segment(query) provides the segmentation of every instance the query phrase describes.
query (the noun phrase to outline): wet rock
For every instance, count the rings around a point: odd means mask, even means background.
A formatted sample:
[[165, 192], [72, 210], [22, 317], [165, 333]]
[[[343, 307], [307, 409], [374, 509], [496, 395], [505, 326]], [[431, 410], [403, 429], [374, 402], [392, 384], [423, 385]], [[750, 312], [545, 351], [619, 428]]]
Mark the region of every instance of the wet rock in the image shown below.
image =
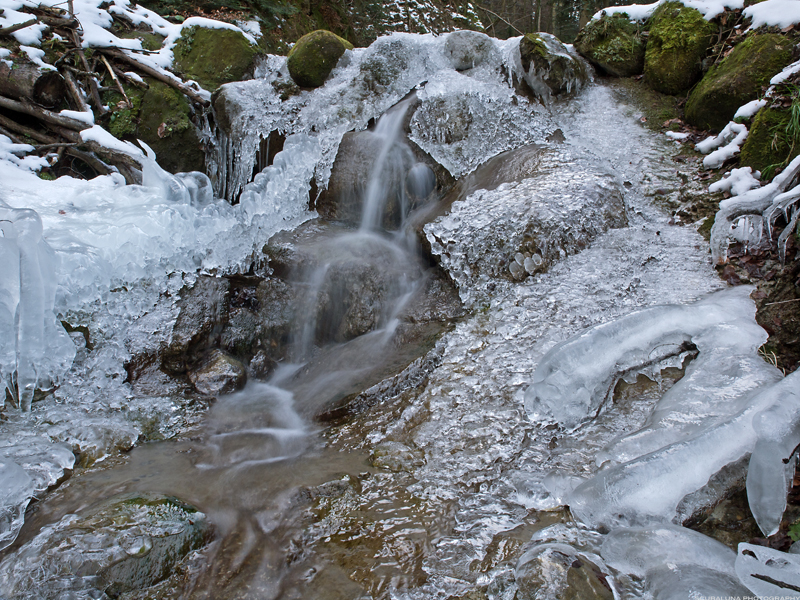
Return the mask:
[[[749, 128], [749, 133], [740, 153], [740, 164], [762, 172], [767, 180], [774, 174], [776, 168], [784, 166], [800, 153], [800, 143], [796, 140], [792, 140], [785, 133], [791, 119], [791, 114], [789, 110], [776, 107], [765, 106], [758, 112]], [[767, 170], [771, 165], [772, 173]]]
[[763, 86], [769, 85], [769, 80], [791, 61], [793, 44], [788, 37], [778, 34], [750, 35], [734, 48], [732, 52], [718, 64], [712, 67], [690, 94], [685, 107], [685, 117], [688, 122], [703, 129], [720, 130], [732, 120], [739, 107], [759, 97]]
[[10, 599], [37, 597], [45, 600], [69, 597], [117, 597], [122, 593], [147, 587], [167, 578], [183, 558], [206, 543], [210, 539], [211, 529], [204, 515], [191, 506], [171, 497], [153, 494], [130, 495], [126, 493], [92, 508], [80, 515], [67, 515], [55, 524], [46, 526], [14, 555], [0, 563], [0, 579], [4, 596]]
[[256, 58], [260, 51], [258, 46], [251, 44], [241, 32], [230, 29], [209, 28], [196, 26], [183, 29], [181, 36], [177, 41], [173, 51], [175, 57], [174, 68], [187, 79], [195, 80], [205, 89], [212, 91], [225, 83], [252, 78]]
[[[316, 209], [322, 218], [358, 225], [361, 221], [364, 197], [378, 157], [385, 141], [371, 131], [346, 133], [343, 137], [331, 173], [327, 193], [317, 200]], [[397, 180], [388, 173], [384, 176], [391, 184], [381, 187], [381, 201], [384, 205], [384, 223], [388, 229], [396, 229], [402, 218], [402, 208], [403, 180]]]
[[618, 77], [629, 77], [641, 74], [644, 68], [645, 48], [646, 44], [641, 34], [641, 25], [637, 22], [632, 22], [626, 14], [618, 13], [610, 15], [604, 13], [601, 18], [590, 21], [582, 28], [575, 39], [574, 46], [580, 53], [603, 73]]
[[199, 368], [189, 372], [188, 376], [197, 391], [205, 395], [214, 396], [231, 393], [244, 387], [247, 377], [244, 365], [233, 357], [219, 350], [213, 350]]
[[380, 444], [374, 448], [371, 458], [372, 465], [377, 468], [382, 468], [394, 472], [399, 472], [403, 471], [410, 472], [416, 467], [422, 466], [425, 462], [423, 453], [418, 450], [413, 450], [403, 443], [389, 441]]
[[276, 361], [270, 358], [263, 350], [259, 350], [249, 363], [249, 370], [253, 377], [260, 379], [266, 379], [274, 370], [277, 365]]
[[178, 303], [179, 314], [173, 328], [170, 340], [162, 355], [162, 368], [168, 373], [175, 375], [183, 374], [190, 366], [200, 361], [208, 349], [217, 345], [222, 326], [227, 322], [230, 284], [227, 279], [201, 276], [190, 290], [184, 290]]
[[670, 1], [660, 5], [651, 18], [649, 34], [645, 56], [644, 75], [645, 81], [652, 89], [665, 94], [675, 95], [686, 91], [700, 79], [702, 72], [702, 63], [711, 45], [718, 28], [715, 24], [706, 21], [699, 11], [676, 1]]
[[490, 61], [498, 52], [492, 39], [485, 34], [476, 31], [465, 30], [452, 32], [447, 37], [444, 47], [444, 54], [456, 71], [464, 71], [481, 65]]
[[317, 30], [305, 35], [298, 40], [288, 55], [287, 66], [292, 79], [301, 87], [314, 88], [321, 87], [346, 50], [353, 49], [353, 44], [329, 31], [323, 30]]
[[541, 32], [526, 34], [520, 41], [520, 55], [525, 81], [534, 94], [547, 102], [554, 96], [575, 92], [588, 80], [588, 73], [585, 65], [580, 57], [574, 54], [554, 36], [547, 33]]
[[563, 600], [612, 600], [614, 596], [604, 574], [600, 568], [565, 544], [541, 544], [529, 550], [520, 558], [516, 566], [515, 577], [518, 588], [517, 600], [537, 600], [547, 598], [557, 598]]

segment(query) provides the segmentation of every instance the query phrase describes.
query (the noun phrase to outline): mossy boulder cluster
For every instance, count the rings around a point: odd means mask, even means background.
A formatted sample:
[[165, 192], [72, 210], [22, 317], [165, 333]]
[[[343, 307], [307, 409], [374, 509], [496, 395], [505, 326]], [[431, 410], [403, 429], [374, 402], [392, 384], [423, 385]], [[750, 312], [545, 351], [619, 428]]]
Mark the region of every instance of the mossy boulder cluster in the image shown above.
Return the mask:
[[685, 110], [686, 120], [693, 125], [705, 129], [719, 131], [733, 118], [738, 108], [750, 101], [758, 98], [764, 86], [768, 85], [770, 79], [791, 61], [793, 44], [789, 38], [778, 34], [750, 35], [746, 40], [736, 46], [730, 54], [719, 63], [711, 68], [702, 80], [694, 89], [688, 99]]
[[718, 29], [716, 25], [706, 20], [700, 12], [679, 2], [667, 2], [660, 5], [651, 18], [649, 34], [645, 55], [644, 72], [645, 81], [653, 89], [662, 93], [673, 95], [685, 92], [702, 77], [702, 62], [711, 46]]
[[645, 56], [645, 43], [642, 25], [631, 21], [626, 14], [604, 15], [599, 19], [591, 21], [580, 31], [574, 43], [575, 48], [604, 74], [620, 77], [636, 76], [643, 72]]
[[353, 44], [329, 31], [323, 30], [317, 30], [305, 35], [299, 39], [290, 52], [287, 61], [287, 67], [292, 78], [300, 87], [315, 88], [322, 86], [346, 50], [353, 50]]

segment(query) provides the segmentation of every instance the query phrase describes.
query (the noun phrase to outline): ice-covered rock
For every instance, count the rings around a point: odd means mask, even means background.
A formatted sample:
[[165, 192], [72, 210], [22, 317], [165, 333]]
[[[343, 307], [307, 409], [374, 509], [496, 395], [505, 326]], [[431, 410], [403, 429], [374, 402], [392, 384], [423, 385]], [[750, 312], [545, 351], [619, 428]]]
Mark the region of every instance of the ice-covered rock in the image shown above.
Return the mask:
[[493, 39], [485, 34], [476, 31], [465, 30], [448, 33], [444, 46], [444, 54], [450, 61], [452, 67], [458, 71], [464, 71], [491, 61], [496, 63], [499, 58], [499, 52]]
[[754, 594], [759, 597], [800, 598], [800, 557], [793, 553], [786, 553], [766, 547], [740, 542], [735, 563], [735, 570], [741, 582]]
[[0, 593], [10, 600], [36, 597], [45, 600], [68, 598], [100, 598], [117, 597], [122, 593], [147, 587], [166, 578], [188, 553], [202, 546], [209, 538], [211, 528], [204, 514], [174, 498], [152, 494], [133, 495], [127, 494], [109, 500], [81, 515], [70, 514], [53, 524], [46, 526], [17, 552], [0, 563]]
[[615, 321], [592, 328], [557, 345], [541, 360], [533, 376], [533, 382], [524, 395], [526, 411], [534, 419], [551, 419], [567, 427], [575, 427], [601, 410], [619, 378], [657, 365], [669, 357], [678, 356], [694, 345], [701, 349], [711, 349], [720, 343], [753, 352], [765, 339], [765, 333], [756, 325], [747, 327], [748, 335], [736, 339], [724, 335], [730, 327], [749, 325], [752, 321], [753, 303], [747, 298], [750, 288], [740, 288], [721, 294], [715, 294], [693, 305], [656, 307], [633, 313]]
[[25, 511], [35, 489], [35, 485], [26, 471], [10, 459], [7, 458], [0, 460], [0, 473], [2, 484], [0, 491], [0, 549], [4, 548], [13, 542], [16, 538], [23, 523]]
[[566, 46], [552, 34], [541, 32], [527, 34], [520, 39], [519, 49], [523, 78], [533, 93], [546, 103], [550, 102], [553, 97], [577, 92], [588, 79], [588, 70], [582, 58]]

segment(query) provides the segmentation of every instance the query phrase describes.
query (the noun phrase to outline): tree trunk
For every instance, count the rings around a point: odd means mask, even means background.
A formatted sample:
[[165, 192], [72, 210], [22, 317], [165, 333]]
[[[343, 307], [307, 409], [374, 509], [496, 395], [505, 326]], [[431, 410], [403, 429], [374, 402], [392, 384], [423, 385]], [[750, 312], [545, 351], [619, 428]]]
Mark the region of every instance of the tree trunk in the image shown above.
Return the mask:
[[25, 59], [20, 58], [14, 61], [12, 69], [5, 61], [0, 61], [0, 95], [19, 100], [26, 100], [31, 101], [43, 107], [52, 108], [56, 106], [64, 99], [66, 92], [66, 85], [61, 75], [56, 70], [46, 70]]

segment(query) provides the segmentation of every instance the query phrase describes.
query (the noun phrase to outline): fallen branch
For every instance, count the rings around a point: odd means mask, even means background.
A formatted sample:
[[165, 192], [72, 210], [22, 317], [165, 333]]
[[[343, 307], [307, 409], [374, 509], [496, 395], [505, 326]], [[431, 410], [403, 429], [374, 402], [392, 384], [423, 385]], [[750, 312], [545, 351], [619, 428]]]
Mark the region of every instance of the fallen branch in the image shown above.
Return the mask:
[[191, 99], [196, 103], [204, 107], [210, 106], [210, 102], [204, 98], [196, 91], [182, 82], [166, 75], [160, 71], [150, 66], [140, 62], [119, 50], [111, 49], [104, 49], [103, 53], [123, 62], [125, 62], [137, 68], [144, 73], [176, 89]]
[[90, 109], [88, 105], [85, 101], [78, 86], [74, 76], [70, 70], [65, 70], [63, 74], [68, 90], [76, 105], [76, 109], [82, 112], [88, 112]]
[[4, 28], [0, 28], [0, 36], [7, 36], [17, 31], [25, 28], [35, 24], [39, 21], [36, 17], [30, 20], [22, 23], [20, 23]]
[[133, 104], [132, 104], [119, 80], [116, 75], [113, 69], [105, 56], [101, 54], [101, 58], [107, 69], [109, 73], [116, 85], [119, 91], [125, 100], [127, 104], [129, 109], [133, 108]]
[[78, 132], [91, 126], [82, 121], [68, 117], [59, 114], [36, 106], [28, 102], [14, 100], [0, 95], [0, 108], [4, 108], [31, 116], [35, 117], [44, 122]]
[[22, 125], [5, 116], [0, 113], [0, 125], [19, 134], [27, 136], [37, 141], [47, 144], [56, 143], [58, 140], [48, 135]]
[[496, 17], [505, 23], [513, 29], [519, 34], [524, 36], [526, 34], [517, 27], [497, 13], [483, 6], [478, 4], [474, 4], [477, 8], [486, 12]]
[[[87, 81], [89, 86], [91, 98], [95, 108], [102, 116], [106, 111], [99, 94], [97, 83], [93, 76], [87, 76]], [[79, 51], [78, 55], [86, 73], [94, 71], [90, 67], [83, 51]], [[72, 30], [72, 38], [74, 45], [78, 48], [82, 48], [79, 35], [76, 30]]]

